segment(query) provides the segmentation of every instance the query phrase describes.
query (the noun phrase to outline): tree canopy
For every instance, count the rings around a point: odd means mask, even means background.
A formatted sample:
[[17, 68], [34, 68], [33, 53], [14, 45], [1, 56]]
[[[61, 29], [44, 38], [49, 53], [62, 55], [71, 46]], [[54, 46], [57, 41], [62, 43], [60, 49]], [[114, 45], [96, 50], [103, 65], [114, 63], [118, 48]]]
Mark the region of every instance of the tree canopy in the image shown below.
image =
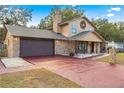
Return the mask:
[[72, 19], [76, 17], [84, 15], [84, 11], [78, 8], [79, 7], [66, 6], [66, 7], [62, 9], [58, 6], [54, 6], [54, 8], [52, 8], [50, 14], [44, 18], [42, 19], [41, 20], [39, 25], [38, 23], [38, 27], [41, 29], [46, 29], [44, 28], [52, 27], [53, 21], [53, 14], [54, 16], [55, 11], [59, 10], [61, 12], [62, 16], [62, 22]]
[[32, 10], [31, 9], [27, 9], [19, 7], [14, 6], [0, 5], [0, 20], [1, 24], [5, 24], [18, 25], [26, 26], [27, 24], [27, 22], [31, 21], [32, 15]]
[[111, 41], [120, 42], [124, 42], [124, 22], [113, 22], [115, 23], [110, 22], [106, 19], [98, 19], [96, 20], [92, 19], [93, 24], [96, 26], [97, 30], [98, 33], [104, 38], [106, 39], [104, 40]]

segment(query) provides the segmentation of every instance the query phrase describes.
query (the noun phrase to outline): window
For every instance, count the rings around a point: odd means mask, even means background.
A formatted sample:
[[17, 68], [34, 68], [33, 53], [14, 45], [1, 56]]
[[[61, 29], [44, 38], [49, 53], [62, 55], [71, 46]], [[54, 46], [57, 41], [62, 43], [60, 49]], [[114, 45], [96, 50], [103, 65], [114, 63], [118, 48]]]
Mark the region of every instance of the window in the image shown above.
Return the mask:
[[77, 42], [76, 47], [76, 53], [83, 53], [83, 54], [87, 53], [88, 49], [88, 43], [86, 42]]
[[86, 25], [85, 21], [81, 21], [80, 23], [80, 27], [83, 29], [87, 28], [86, 27]]
[[73, 33], [77, 33], [77, 25], [76, 24], [72, 24], [71, 27], [71, 32]]

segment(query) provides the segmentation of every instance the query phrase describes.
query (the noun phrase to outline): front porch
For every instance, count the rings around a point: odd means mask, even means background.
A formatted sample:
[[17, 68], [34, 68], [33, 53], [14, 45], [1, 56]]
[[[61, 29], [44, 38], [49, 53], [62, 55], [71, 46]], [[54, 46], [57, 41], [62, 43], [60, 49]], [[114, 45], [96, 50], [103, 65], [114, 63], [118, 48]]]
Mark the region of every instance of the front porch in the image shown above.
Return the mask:
[[99, 55], [105, 53], [106, 53], [106, 51], [105, 42], [100, 42], [86, 41], [68, 41], [56, 40], [55, 43], [55, 55], [67, 55], [67, 56], [71, 54], [73, 54], [75, 56], [81, 56], [79, 55], [83, 56], [81, 55], [86, 56], [90, 56]]
[[94, 54], [105, 53], [106, 52], [105, 43], [101, 42], [97, 42], [85, 41], [75, 41], [75, 45], [74, 43], [75, 48], [74, 51], [75, 49], [75, 54]]
[[101, 55], [105, 53], [106, 53], [106, 49], [105, 44], [104, 42], [98, 42], [84, 41], [70, 41], [69, 44], [69, 49], [70, 47], [69, 51], [70, 49], [69, 53], [74, 53], [74, 57], [81, 58], [93, 57], [96, 56]]
[[93, 31], [83, 31], [81, 32], [76, 34], [68, 38], [70, 39], [66, 40], [55, 40], [55, 54], [58, 55], [77, 55], [81, 54], [82, 55], [88, 55], [86, 56], [97, 54], [105, 53], [106, 51], [106, 42], [97, 32]]

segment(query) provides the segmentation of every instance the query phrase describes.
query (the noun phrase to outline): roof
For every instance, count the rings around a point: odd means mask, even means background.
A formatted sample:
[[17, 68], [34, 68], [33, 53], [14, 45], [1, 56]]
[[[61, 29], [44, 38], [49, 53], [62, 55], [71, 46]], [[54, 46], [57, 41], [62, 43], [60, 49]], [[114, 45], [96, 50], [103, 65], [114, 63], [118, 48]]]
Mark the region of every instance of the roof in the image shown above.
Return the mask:
[[36, 29], [30, 28], [19, 26], [6, 25], [5, 28], [6, 26], [7, 31], [11, 32], [10, 33], [10, 35], [14, 36], [27, 37], [41, 38], [52, 39], [59, 39], [64, 40], [68, 39], [64, 36], [53, 31], [47, 30]]
[[81, 36], [86, 36], [88, 34], [93, 32], [94, 33], [101, 39], [105, 42], [105, 39], [100, 36], [96, 31], [85, 31], [81, 32], [71, 37], [70, 36], [70, 40], [81, 40], [79, 39], [83, 37]]
[[80, 38], [81, 37], [86, 35], [87, 34], [93, 32], [91, 31], [85, 31], [81, 32], [71, 37], [70, 36], [70, 40], [79, 40]]
[[71, 21], [81, 18], [81, 16], [80, 16], [73, 18], [69, 20], [62, 22], [57, 25], [61, 26], [66, 25]]
[[59, 33], [53, 32], [55, 31], [48, 30], [38, 29], [30, 28], [19, 26], [5, 25], [6, 28], [9, 33], [10, 31], [10, 35], [14, 36], [25, 37], [41, 38], [47, 39], [51, 39], [64, 40], [78, 40], [76, 41], [81, 40], [79, 39], [83, 36], [87, 36], [86, 35], [92, 32], [94, 33], [100, 38], [104, 41], [106, 41], [95, 31], [84, 31], [72, 36], [73, 37], [66, 37], [63, 35]]
[[77, 17], [72, 19], [64, 22], [59, 23], [58, 25], [61, 26], [66, 25], [71, 21], [81, 18], [85, 19], [88, 23], [89, 22], [95, 29], [97, 28], [93, 25], [92, 21], [91, 23], [90, 21], [87, 17], [83, 16], [84, 17], [79, 16]]

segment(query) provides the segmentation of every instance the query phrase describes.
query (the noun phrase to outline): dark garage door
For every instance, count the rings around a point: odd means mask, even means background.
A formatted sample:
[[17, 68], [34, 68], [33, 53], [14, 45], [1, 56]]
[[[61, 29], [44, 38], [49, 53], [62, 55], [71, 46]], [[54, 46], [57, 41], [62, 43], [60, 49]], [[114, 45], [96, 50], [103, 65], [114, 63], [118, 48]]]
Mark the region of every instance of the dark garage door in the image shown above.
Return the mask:
[[22, 38], [20, 42], [20, 56], [24, 57], [29, 56], [34, 56], [49, 55], [53, 55], [54, 53], [54, 40], [50, 40], [38, 39], [31, 39], [27, 38], [29, 39], [26, 38]]

